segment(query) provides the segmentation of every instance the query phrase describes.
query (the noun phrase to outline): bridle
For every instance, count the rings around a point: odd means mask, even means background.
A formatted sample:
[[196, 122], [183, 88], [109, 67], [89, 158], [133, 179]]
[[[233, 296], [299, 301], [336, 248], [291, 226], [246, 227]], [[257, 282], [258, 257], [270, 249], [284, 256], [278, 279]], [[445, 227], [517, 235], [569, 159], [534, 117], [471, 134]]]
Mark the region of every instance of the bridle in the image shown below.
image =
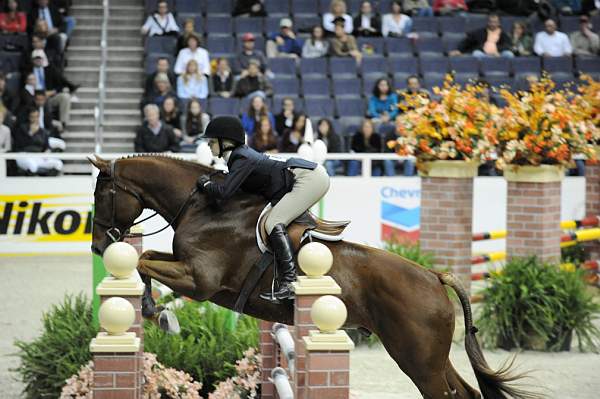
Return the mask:
[[[94, 214], [93, 222], [98, 225], [107, 229], [105, 233], [112, 242], [117, 242], [124, 238], [134, 236], [129, 233], [123, 234], [116, 225], [116, 199], [117, 189], [134, 197], [140, 204], [145, 209], [145, 203], [142, 197], [137, 193], [118, 181], [116, 174], [116, 161], [111, 159], [109, 176], [98, 176], [98, 181], [107, 181], [111, 183], [110, 196], [111, 194], [111, 218], [110, 222], [102, 220]], [[192, 197], [198, 191], [197, 187], [194, 187], [186, 200], [182, 205], [172, 220], [166, 225], [160, 229], [151, 233], [141, 234], [142, 237], [155, 235], [165, 230], [175, 223], [189, 204]], [[127, 231], [132, 227], [140, 224], [160, 214], [156, 211], [151, 215], [131, 224], [125, 231]], [[136, 234], [135, 236], [140, 236]]]

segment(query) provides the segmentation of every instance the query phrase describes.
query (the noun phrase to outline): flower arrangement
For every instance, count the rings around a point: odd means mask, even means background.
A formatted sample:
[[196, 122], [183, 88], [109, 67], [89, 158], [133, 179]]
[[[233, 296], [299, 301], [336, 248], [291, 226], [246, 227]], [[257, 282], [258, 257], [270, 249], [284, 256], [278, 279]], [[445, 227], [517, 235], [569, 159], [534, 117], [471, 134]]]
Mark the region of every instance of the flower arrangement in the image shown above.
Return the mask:
[[209, 399], [248, 399], [257, 397], [257, 388], [260, 382], [260, 370], [262, 362], [261, 356], [257, 354], [255, 348], [251, 348], [244, 352], [244, 358], [236, 362], [236, 366], [237, 376], [228, 379], [219, 383], [213, 393], [209, 394]]
[[399, 137], [387, 143], [388, 147], [395, 150], [400, 155], [406, 156], [411, 155], [416, 157], [418, 162], [441, 160], [460, 160], [481, 162], [488, 159], [493, 159], [500, 121], [500, 116], [496, 106], [487, 101], [482, 101], [487, 95], [487, 87], [475, 84], [468, 84], [463, 88], [454, 82], [451, 75], [447, 75], [442, 88], [434, 88], [434, 93], [439, 100], [430, 99], [423, 96], [414, 96], [401, 105], [403, 113], [397, 125]]
[[597, 83], [587, 77], [587, 84], [574, 91], [569, 88], [555, 91], [555, 85], [549, 77], [545, 76], [538, 82], [531, 83], [530, 90], [512, 93], [504, 89], [499, 92], [508, 105], [500, 111], [502, 116], [502, 127], [498, 132], [499, 151], [502, 155], [498, 161], [498, 166], [502, 168], [508, 165], [538, 165], [547, 164], [568, 167], [576, 154], [591, 159], [595, 158], [594, 144], [600, 137], [600, 129], [598, 125], [598, 98], [600, 94]]

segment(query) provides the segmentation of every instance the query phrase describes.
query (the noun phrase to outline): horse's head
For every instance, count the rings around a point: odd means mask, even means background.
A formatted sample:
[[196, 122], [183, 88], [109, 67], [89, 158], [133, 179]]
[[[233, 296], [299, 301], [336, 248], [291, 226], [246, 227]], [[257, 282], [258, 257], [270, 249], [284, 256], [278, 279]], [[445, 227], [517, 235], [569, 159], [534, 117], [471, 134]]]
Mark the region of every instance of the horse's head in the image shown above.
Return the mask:
[[108, 161], [96, 156], [88, 159], [100, 172], [97, 178], [94, 194], [94, 215], [93, 228], [92, 251], [100, 256], [108, 246], [113, 242], [122, 240], [127, 230], [143, 210], [142, 198], [126, 184], [120, 176], [117, 166], [117, 161]]

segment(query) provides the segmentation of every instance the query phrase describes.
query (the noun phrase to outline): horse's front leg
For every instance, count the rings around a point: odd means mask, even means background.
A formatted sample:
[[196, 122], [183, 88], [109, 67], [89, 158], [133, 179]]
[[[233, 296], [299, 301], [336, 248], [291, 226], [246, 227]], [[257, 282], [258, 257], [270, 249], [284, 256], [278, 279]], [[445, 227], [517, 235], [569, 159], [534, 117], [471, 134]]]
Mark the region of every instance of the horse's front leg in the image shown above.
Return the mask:
[[144, 293], [142, 299], [142, 316], [149, 319], [153, 319], [159, 311], [152, 296], [151, 276], [148, 275], [141, 267], [142, 262], [150, 260], [151, 261], [158, 261], [175, 262], [174, 254], [152, 250], [148, 250], [143, 252], [138, 262], [138, 269], [141, 278], [145, 285]]

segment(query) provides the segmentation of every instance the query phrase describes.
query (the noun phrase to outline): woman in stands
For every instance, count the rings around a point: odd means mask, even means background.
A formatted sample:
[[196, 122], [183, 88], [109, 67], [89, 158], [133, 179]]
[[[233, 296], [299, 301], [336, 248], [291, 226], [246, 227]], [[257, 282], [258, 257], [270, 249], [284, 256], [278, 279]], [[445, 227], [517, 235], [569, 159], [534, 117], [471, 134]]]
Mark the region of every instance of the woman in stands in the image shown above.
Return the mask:
[[3, 104], [0, 103], [0, 153], [10, 152], [12, 148], [12, 140], [11, 131], [9, 127], [4, 124], [5, 118], [7, 111]]
[[168, 2], [164, 0], [159, 0], [157, 6], [157, 12], [148, 16], [141, 30], [142, 35], [155, 36], [166, 36], [164, 35], [177, 36], [179, 33], [179, 28], [172, 13], [169, 11]]
[[256, 130], [250, 139], [249, 144], [250, 147], [260, 152], [277, 153], [277, 137], [274, 132], [272, 127], [271, 122], [267, 116], [262, 116], [257, 126]]
[[195, 24], [194, 19], [188, 17], [185, 21], [183, 25], [183, 32], [179, 37], [177, 43], [177, 53], [182, 49], [187, 46], [187, 39], [191, 36], [201, 37], [201, 34], [195, 31]]
[[295, 110], [295, 104], [293, 98], [289, 97], [282, 98], [282, 104], [281, 112], [275, 116], [275, 128], [276, 134], [281, 135], [288, 129], [292, 128], [294, 122], [299, 114]]
[[[373, 122], [369, 119], [364, 119], [360, 128], [353, 136], [351, 142], [351, 151], [357, 153], [382, 153], [382, 140], [380, 135], [375, 132]], [[359, 173], [361, 165], [361, 161], [355, 160], [350, 160], [348, 163], [348, 176], [357, 176]], [[382, 161], [372, 161], [372, 176], [382, 176]]]
[[372, 37], [373, 36], [381, 36], [381, 18], [379, 14], [373, 10], [372, 4], [368, 1], [362, 1], [359, 12], [354, 19], [354, 36]]
[[227, 98], [231, 97], [233, 88], [234, 78], [228, 60], [225, 58], [219, 58], [217, 64], [217, 68], [215, 72], [212, 77], [212, 87], [211, 91], [213, 95], [216, 95], [220, 97]]
[[26, 32], [27, 24], [26, 13], [19, 11], [19, 3], [15, 0], [8, 0], [5, 9], [0, 14], [0, 31], [3, 33], [22, 33]]
[[190, 60], [194, 59], [197, 63], [199, 71], [204, 75], [210, 76], [210, 60], [208, 51], [200, 46], [200, 38], [195, 35], [189, 35], [186, 43], [187, 47], [183, 48], [178, 55], [174, 67], [175, 74], [179, 75], [185, 72], [187, 66]]
[[391, 4], [391, 13], [384, 15], [382, 21], [382, 34], [386, 37], [405, 37], [412, 29], [412, 19], [407, 15], [403, 13], [401, 1], [397, 0]]
[[165, 99], [168, 97], [176, 97], [176, 95], [173, 91], [167, 74], [163, 73], [160, 73], [156, 75], [154, 82], [155, 86], [155, 95], [151, 97], [146, 100], [145, 104], [149, 104], [152, 103], [157, 105], [160, 107]]
[[[329, 119], [323, 118], [318, 121], [317, 126], [317, 137], [324, 142], [327, 146], [328, 153], [339, 153], [343, 152], [343, 145], [342, 140], [338, 134], [334, 130], [332, 123]], [[325, 163], [325, 167], [330, 177], [331, 176], [335, 176], [336, 169], [342, 164], [342, 160], [327, 160]]]
[[203, 111], [201, 103], [197, 99], [193, 99], [188, 102], [185, 119], [185, 129], [181, 145], [182, 152], [194, 152], [198, 143], [199, 138], [204, 132], [210, 120], [210, 116]]
[[293, 153], [297, 152], [299, 147], [304, 141], [304, 135], [306, 123], [306, 115], [300, 114], [296, 119], [294, 123], [293, 128], [287, 130], [283, 135], [280, 140], [279, 145], [279, 152], [286, 153]]
[[375, 123], [388, 123], [394, 119], [398, 112], [398, 97], [392, 90], [390, 82], [386, 78], [382, 78], [377, 80], [374, 86], [372, 94], [369, 100], [369, 104], [367, 114], [368, 117], [373, 118]]
[[324, 37], [324, 32], [321, 26], [317, 25], [312, 28], [311, 35], [310, 39], [305, 41], [302, 50], [302, 58], [318, 58], [323, 57], [327, 55], [329, 51], [329, 43]]
[[181, 118], [182, 114], [177, 105], [177, 98], [171, 96], [167, 96], [163, 102], [160, 108], [161, 114], [161, 119], [173, 128], [173, 131], [178, 138], [182, 138], [182, 133]]
[[512, 29], [512, 45], [511, 50], [515, 56], [530, 56], [533, 51], [533, 39], [530, 33], [528, 32], [526, 23], [517, 21], [514, 21]]
[[256, 126], [260, 121], [262, 117], [266, 116], [270, 120], [271, 126], [275, 126], [275, 120], [273, 114], [269, 110], [267, 106], [263, 97], [258, 94], [251, 99], [248, 110], [242, 114], [241, 122], [244, 129], [249, 136], [250, 136], [254, 133]]
[[177, 84], [177, 96], [185, 102], [189, 101], [191, 98], [204, 99], [208, 97], [209, 90], [208, 89], [208, 81], [207, 77], [200, 73], [198, 67], [197, 60], [191, 59], [186, 66], [185, 72], [178, 77]]
[[335, 25], [334, 21], [338, 18], [342, 18], [344, 21], [344, 31], [348, 34], [352, 34], [353, 30], [353, 20], [351, 16], [347, 13], [347, 8], [346, 4], [344, 0], [332, 0], [330, 6], [330, 12], [323, 14], [322, 23], [323, 27], [328, 34], [333, 34], [335, 31]]

